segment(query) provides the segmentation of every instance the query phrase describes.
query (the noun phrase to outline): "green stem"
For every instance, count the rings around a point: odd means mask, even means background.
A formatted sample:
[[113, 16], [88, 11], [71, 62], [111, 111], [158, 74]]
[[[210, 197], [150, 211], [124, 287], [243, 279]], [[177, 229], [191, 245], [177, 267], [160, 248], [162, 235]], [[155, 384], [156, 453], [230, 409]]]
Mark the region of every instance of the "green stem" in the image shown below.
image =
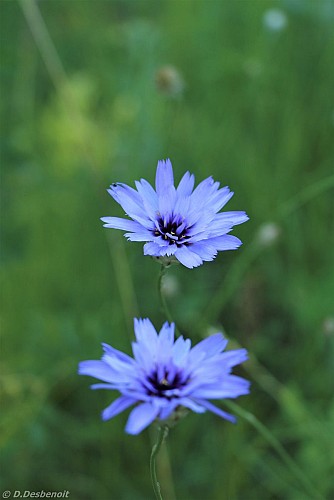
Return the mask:
[[[221, 284], [215, 295], [207, 304], [206, 308], [201, 312], [201, 316], [208, 319], [211, 323], [217, 321], [220, 312], [227, 302], [232, 298], [234, 293], [237, 289], [249, 268], [261, 252], [261, 247], [256, 244], [248, 246], [247, 250], [238, 257], [231, 266], [224, 280]], [[201, 321], [200, 316], [197, 320]]]
[[139, 317], [139, 308], [132, 278], [129, 266], [129, 262], [122, 238], [117, 237], [120, 235], [110, 235], [106, 235], [108, 243], [111, 261], [114, 269], [117, 284], [121, 303], [123, 310], [124, 321], [129, 338], [132, 340], [133, 334], [133, 317]]
[[306, 475], [293, 459], [289, 455], [281, 444], [271, 432], [251, 413], [241, 408], [240, 406], [233, 402], [225, 400], [225, 403], [227, 407], [251, 424], [271, 446], [278, 454], [291, 473], [298, 481], [310, 498], [322, 500], [323, 498], [313, 486]]
[[153, 445], [150, 460], [150, 470], [153, 489], [157, 500], [163, 500], [161, 493], [160, 486], [157, 478], [156, 469], [156, 458], [160, 450], [162, 444], [166, 438], [168, 434], [169, 429], [167, 425], [165, 425], [161, 427], [160, 426], [159, 430], [157, 442]]
[[288, 216], [296, 210], [308, 202], [312, 200], [324, 192], [330, 189], [334, 189], [334, 175], [330, 175], [330, 176], [320, 179], [307, 187], [285, 202], [282, 203], [278, 210], [277, 214], [279, 218], [283, 218]]
[[173, 321], [170, 311], [169, 311], [167, 303], [163, 293], [162, 287], [163, 285], [163, 278], [165, 274], [166, 270], [166, 266], [162, 265], [160, 271], [158, 279], [158, 293], [160, 301], [162, 311], [163, 311], [167, 319], [171, 324]]
[[80, 143], [81, 153], [86, 161], [89, 165], [98, 181], [100, 177], [98, 173], [100, 171], [97, 165], [96, 157], [86, 136], [84, 127], [82, 126], [83, 122], [83, 116], [74, 91], [72, 89], [63, 65], [45, 22], [40, 11], [37, 0], [18, 0], [25, 18], [47, 70], [51, 80], [64, 104], [69, 117], [78, 133]]
[[62, 88], [67, 79], [67, 78], [64, 68], [54, 44], [50, 36], [49, 32], [35, 0], [25, 1], [27, 0], [19, 0], [19, 3], [22, 9], [23, 13], [30, 28], [34, 39], [39, 51], [53, 82], [60, 92]]

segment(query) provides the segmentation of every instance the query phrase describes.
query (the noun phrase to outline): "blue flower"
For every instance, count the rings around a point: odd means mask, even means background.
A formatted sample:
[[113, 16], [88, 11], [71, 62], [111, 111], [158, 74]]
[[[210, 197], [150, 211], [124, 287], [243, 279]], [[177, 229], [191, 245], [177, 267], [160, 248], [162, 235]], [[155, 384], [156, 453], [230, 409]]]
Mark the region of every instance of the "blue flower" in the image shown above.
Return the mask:
[[234, 225], [241, 224], [249, 219], [244, 211], [219, 212], [234, 194], [227, 187], [219, 188], [220, 184], [209, 177], [203, 181], [193, 190], [195, 180], [193, 175], [186, 171], [177, 188], [175, 188], [172, 165], [169, 159], [158, 161], [155, 184], [156, 190], [145, 180], [136, 181], [136, 190], [123, 183], [115, 183], [110, 186], [109, 193], [122, 207], [132, 220], [115, 217], [103, 217], [104, 227], [119, 229], [126, 231], [125, 236], [131, 241], [145, 241], [144, 254], [159, 258], [168, 263], [176, 260], [188, 268], [198, 267], [205, 261], [212, 261], [216, 256], [218, 251], [238, 249], [242, 242], [235, 236], [228, 234], [232, 229]]
[[174, 324], [164, 323], [159, 335], [149, 319], [135, 319], [134, 324], [136, 339], [132, 346], [134, 359], [106, 344], [103, 344], [104, 354], [101, 360], [92, 360], [84, 361], [79, 364], [79, 374], [92, 376], [104, 382], [92, 385], [92, 389], [107, 389], [120, 391], [121, 395], [102, 412], [102, 420], [108, 420], [130, 407], [135, 405], [127, 421], [126, 430], [129, 434], [138, 434], [155, 420], [165, 421], [184, 408], [201, 414], [208, 410], [234, 423], [236, 418], [212, 404], [208, 399], [234, 398], [249, 393], [249, 382], [241, 377], [231, 374], [232, 367], [247, 360], [247, 350], [240, 349], [223, 352], [227, 343], [220, 332], [205, 339], [192, 348], [190, 339], [185, 339], [181, 336], [174, 340]]

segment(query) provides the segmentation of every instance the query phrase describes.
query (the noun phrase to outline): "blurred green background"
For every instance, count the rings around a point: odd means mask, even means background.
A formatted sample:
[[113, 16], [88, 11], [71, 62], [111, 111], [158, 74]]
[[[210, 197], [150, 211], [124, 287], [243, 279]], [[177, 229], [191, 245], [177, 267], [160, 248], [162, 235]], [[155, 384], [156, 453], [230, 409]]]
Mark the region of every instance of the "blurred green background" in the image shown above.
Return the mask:
[[[142, 176], [153, 183], [157, 159], [171, 157], [177, 181], [187, 169], [195, 173], [197, 182], [210, 175], [236, 192], [227, 210], [246, 210], [251, 220], [233, 231], [245, 244], [236, 252], [221, 252], [216, 260], [191, 271], [178, 265], [170, 269], [164, 288], [169, 306], [183, 334], [197, 342], [210, 333], [223, 330], [231, 340], [230, 348], [240, 344], [250, 351], [252, 359], [236, 372], [252, 380], [252, 394], [237, 401], [249, 418], [239, 418], [236, 427], [210, 414], [191, 414], [169, 434], [168, 448], [177, 499], [224, 500], [334, 498], [334, 411], [333, 396], [334, 291], [333, 158], [334, 19], [333, 2], [324, 0], [172, 1], [1, 1], [2, 240], [1, 269], [2, 289], [2, 397], [1, 425], [2, 490], [70, 490], [70, 499], [153, 499], [148, 466], [152, 434], [147, 430], [137, 437], [125, 435], [126, 413], [104, 424], [99, 413], [116, 395], [108, 391], [90, 391], [90, 378], [76, 376], [77, 365], [80, 360], [100, 358], [102, 340], [130, 353], [133, 316], [150, 317], [158, 329], [165, 318], [159, 308], [156, 287], [159, 266], [148, 257], [142, 257], [142, 243], [127, 243], [120, 232], [103, 229], [99, 217], [123, 212], [105, 191], [111, 182], [120, 181], [131, 185]], [[174, 499], [165, 451], [158, 465], [164, 498]], [[276, 438], [295, 462], [288, 467], [269, 441]], [[269, 437], [258, 431], [258, 420], [269, 430]]]

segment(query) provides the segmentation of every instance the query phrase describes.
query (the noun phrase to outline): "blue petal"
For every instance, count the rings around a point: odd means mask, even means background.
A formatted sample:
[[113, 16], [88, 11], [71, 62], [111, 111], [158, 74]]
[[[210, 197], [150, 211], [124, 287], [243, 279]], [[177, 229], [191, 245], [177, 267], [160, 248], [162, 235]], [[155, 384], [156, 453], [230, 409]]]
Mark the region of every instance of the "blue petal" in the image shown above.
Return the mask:
[[137, 343], [133, 342], [132, 345], [133, 354], [135, 359], [140, 367], [140, 369], [144, 369], [147, 373], [152, 367], [152, 357], [153, 359], [152, 347], [148, 346], [143, 343]]
[[209, 177], [200, 182], [193, 192], [191, 196], [191, 198], [194, 208], [198, 204], [202, 205], [204, 200], [205, 202], [208, 198], [208, 194], [212, 192], [211, 191], [214, 185], [214, 181], [212, 177], [212, 176]]
[[186, 398], [179, 398], [179, 404], [197, 413], [203, 413], [206, 411], [204, 407], [203, 409], [203, 405], [198, 404], [192, 399], [188, 398], [184, 397]]
[[169, 219], [169, 217], [173, 212], [176, 198], [176, 194], [175, 187], [173, 186], [166, 186], [163, 192], [159, 196], [159, 211], [162, 216], [168, 216], [165, 218]]
[[217, 190], [216, 186], [212, 177], [210, 177], [202, 181], [196, 188], [193, 192], [190, 197], [190, 207], [187, 216], [187, 220], [190, 226], [195, 223], [203, 217], [203, 210], [206, 205], [210, 202], [212, 196], [211, 193]]
[[101, 360], [106, 363], [110, 368], [113, 375], [113, 382], [125, 383], [132, 382], [134, 370], [134, 364], [132, 363], [125, 362], [114, 355], [104, 354]]
[[165, 256], [169, 257], [175, 254], [176, 250], [177, 250], [177, 246], [175, 245], [169, 245], [163, 249], [161, 249], [160, 254], [161, 256]]
[[112, 184], [108, 190], [107, 190], [110, 195], [119, 203], [120, 203], [120, 197], [125, 197], [130, 199], [132, 203], [135, 203], [138, 207], [142, 207], [142, 201], [140, 196], [138, 192], [137, 191], [126, 184], [122, 183], [118, 183], [116, 184]]
[[224, 235], [222, 236], [216, 237], [208, 239], [207, 242], [212, 245], [215, 246], [218, 251], [233, 250], [237, 249], [242, 243], [240, 239], [235, 236], [231, 235]]
[[156, 190], [159, 196], [163, 194], [168, 187], [174, 186], [174, 181], [172, 165], [169, 159], [158, 161], [157, 169], [156, 174]]
[[78, 372], [81, 375], [86, 375], [91, 376], [106, 382], [115, 382], [115, 373], [109, 365], [103, 361], [97, 360], [86, 360], [88, 361], [83, 361], [79, 363], [79, 367]]
[[148, 183], [144, 178], [139, 181], [135, 182], [138, 192], [141, 196], [142, 202], [149, 217], [153, 220], [155, 219], [158, 211], [159, 210], [158, 205], [158, 198], [157, 194], [153, 188], [150, 183]]
[[161, 241], [167, 244], [163, 245], [159, 245], [159, 244], [155, 242], [160, 240], [156, 238], [154, 242], [145, 243], [144, 248], [144, 255], [149, 255], [157, 257], [162, 257], [166, 256], [169, 257], [175, 254], [177, 247], [176, 245], [171, 245], [163, 240]]
[[224, 213], [215, 214], [215, 216], [214, 217], [206, 227], [207, 233], [207, 237], [210, 238], [216, 237], [224, 235], [228, 233], [232, 230], [233, 226], [233, 222], [229, 221], [231, 220], [226, 220], [218, 217]]
[[162, 327], [159, 334], [159, 342], [165, 342], [165, 340], [168, 344], [173, 345], [174, 341], [175, 325], [174, 323], [169, 324], [168, 322], [165, 322]]
[[195, 253], [190, 251], [186, 246], [182, 246], [175, 251], [175, 257], [185, 266], [191, 269], [200, 265], [204, 262], [203, 261], [200, 256]]
[[157, 417], [159, 412], [159, 408], [154, 406], [150, 403], [143, 403], [135, 408], [131, 413], [128, 420], [125, 428], [126, 432], [133, 435], [138, 434], [149, 425], [153, 422], [153, 420]]
[[225, 365], [231, 368], [238, 364], [242, 363], [248, 359], [248, 353], [246, 349], [239, 349], [235, 350], [229, 351], [223, 354], [222, 353], [221, 358]]
[[125, 396], [122, 396], [117, 399], [102, 412], [102, 418], [104, 421], [110, 419], [120, 413], [126, 409], [130, 406], [134, 404], [137, 400], [133, 398]]
[[190, 351], [192, 356], [199, 351], [205, 353], [205, 358], [211, 357], [222, 352], [225, 348], [227, 346], [228, 342], [220, 332], [215, 334], [211, 335], [200, 342]]
[[190, 172], [186, 172], [183, 176], [177, 188], [177, 192], [180, 198], [181, 197], [187, 197], [191, 194], [194, 187], [195, 178], [194, 175], [190, 174]]
[[143, 384], [137, 380], [137, 384], [136, 385], [136, 380], [131, 387], [131, 388], [124, 386], [121, 390], [122, 395], [130, 397], [134, 399], [138, 402], [151, 401], [152, 397], [152, 396], [147, 394], [147, 392], [143, 386]]
[[157, 356], [157, 350], [156, 346], [145, 345], [143, 342], [132, 342], [132, 349], [133, 355], [138, 364], [139, 367], [147, 372], [151, 371], [153, 362], [155, 363]]
[[178, 214], [182, 216], [180, 217], [186, 218], [187, 215], [189, 211], [190, 203], [190, 196], [185, 196], [177, 195], [175, 202], [174, 209], [174, 214]]
[[249, 218], [247, 214], [243, 211], [231, 211], [227, 212], [223, 212], [216, 214], [216, 219], [222, 221], [227, 222], [231, 222], [233, 226], [234, 225], [237, 225], [245, 222], [250, 219]]
[[212, 245], [208, 243], [207, 243], [205, 239], [203, 242], [197, 242], [192, 245], [192, 251], [196, 253], [198, 255], [205, 261], [211, 261], [216, 257], [217, 253], [217, 249]]
[[157, 365], [157, 375], [160, 380], [166, 377], [165, 373], [170, 371], [173, 368], [169, 366], [172, 355], [172, 351], [174, 340], [174, 336], [175, 324], [173, 323], [169, 325], [166, 321], [162, 327], [159, 334], [158, 347], [155, 360]]
[[167, 247], [165, 247], [165, 253], [164, 251], [164, 247], [163, 247], [159, 245], [155, 242], [149, 242], [144, 245], [144, 255], [156, 256], [157, 257], [161, 256], [166, 255], [167, 249]]
[[224, 375], [221, 382], [218, 382], [201, 386], [194, 388], [191, 394], [197, 398], [214, 399], [235, 398], [242, 395], [248, 394], [250, 385], [249, 381], [237, 376], [231, 375]]
[[223, 208], [232, 197], [235, 193], [231, 191], [230, 190], [227, 186], [223, 188], [217, 191], [217, 192], [212, 198], [210, 202], [210, 205], [215, 212], [217, 212]]
[[150, 320], [146, 319], [143, 320], [139, 319], [140, 320], [135, 319], [135, 333], [137, 342], [132, 343], [132, 347], [133, 353], [136, 360], [140, 367], [146, 370], [150, 370], [153, 363], [156, 357], [157, 348], [158, 342], [158, 336], [156, 331]]
[[136, 339], [137, 341], [145, 344], [149, 346], [157, 344], [158, 335], [154, 326], [151, 321], [147, 318], [140, 319], [134, 318], [134, 328]]
[[144, 241], [146, 242], [151, 240], [154, 238], [151, 232], [142, 228], [141, 227], [141, 231], [138, 231], [134, 233], [125, 233], [124, 235], [128, 240], [129, 241], [138, 241], [142, 242]]
[[102, 389], [112, 390], [116, 390], [119, 389], [119, 384], [101, 383], [97, 383], [99, 384], [93, 384], [89, 387], [93, 390]]
[[104, 223], [104, 227], [117, 229], [134, 232], [143, 230], [143, 226], [137, 222], [127, 219], [116, 217], [102, 217], [101, 219]]
[[130, 217], [138, 222], [145, 227], [149, 229], [153, 229], [153, 225], [146, 212], [143, 206], [142, 200], [137, 191], [124, 184], [119, 184], [115, 186], [112, 186], [108, 191], [111, 196], [121, 205], [124, 210]]
[[228, 413], [217, 407], [211, 403], [203, 399], [200, 399], [196, 398], [196, 402], [204, 407], [210, 411], [227, 420], [233, 423], [236, 423], [236, 417]]
[[184, 339], [182, 335], [181, 337], [180, 335], [174, 344], [173, 349], [173, 362], [178, 366], [182, 366], [186, 360], [186, 359], [191, 347], [191, 343], [190, 339]]
[[170, 417], [171, 414], [180, 403], [179, 403], [178, 399], [173, 399], [175, 400], [168, 401], [168, 403], [165, 407], [161, 408], [159, 415], [159, 419], [164, 420]]
[[132, 364], [134, 364], [134, 360], [131, 357], [124, 353], [114, 348], [108, 344], [104, 343], [102, 343], [102, 346], [105, 353], [111, 355], [115, 356], [120, 360], [127, 363]]

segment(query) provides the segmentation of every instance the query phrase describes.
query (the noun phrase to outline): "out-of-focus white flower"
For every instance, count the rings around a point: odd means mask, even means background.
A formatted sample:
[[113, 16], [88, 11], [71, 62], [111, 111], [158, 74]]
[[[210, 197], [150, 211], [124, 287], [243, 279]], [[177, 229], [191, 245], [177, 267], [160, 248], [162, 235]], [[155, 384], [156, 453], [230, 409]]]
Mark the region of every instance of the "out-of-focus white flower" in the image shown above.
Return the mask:
[[281, 233], [281, 229], [277, 224], [272, 222], [268, 222], [261, 225], [258, 231], [257, 235], [257, 239], [258, 243], [262, 246], [270, 246], [274, 244], [278, 239]]
[[334, 316], [329, 316], [325, 318], [322, 325], [324, 334], [329, 336], [333, 336], [334, 334]]
[[286, 28], [286, 27], [288, 23], [288, 19], [284, 11], [283, 11], [279, 9], [269, 9], [264, 13], [263, 18], [263, 23], [265, 27], [266, 28], [272, 31], [280, 31]]
[[176, 296], [179, 291], [179, 283], [177, 279], [174, 275], [166, 274], [163, 279], [162, 283], [162, 287], [163, 291], [166, 296], [171, 297]]

